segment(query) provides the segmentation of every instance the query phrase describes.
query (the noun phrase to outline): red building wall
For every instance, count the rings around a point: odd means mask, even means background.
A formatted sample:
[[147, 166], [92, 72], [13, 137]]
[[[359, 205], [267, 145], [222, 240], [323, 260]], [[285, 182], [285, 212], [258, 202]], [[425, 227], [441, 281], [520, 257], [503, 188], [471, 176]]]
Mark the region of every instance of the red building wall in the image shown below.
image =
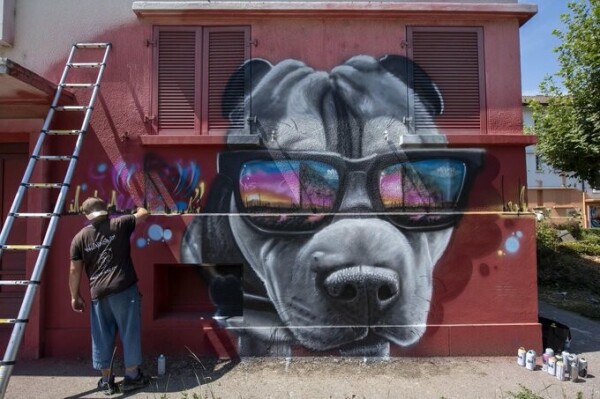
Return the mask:
[[[143, 346], [146, 354], [185, 352], [187, 347], [199, 354], [228, 352], [221, 346], [245, 354], [295, 354], [448, 355], [510, 354], [520, 345], [540, 349], [540, 333], [537, 317], [535, 219], [529, 215], [505, 212], [508, 202], [518, 203], [521, 186], [526, 183], [523, 145], [530, 143], [521, 135], [518, 17], [469, 14], [438, 17], [426, 15], [293, 13], [284, 15], [230, 13], [224, 15], [140, 19], [139, 23], [106, 32], [95, 41], [111, 41], [113, 47], [88, 136], [73, 180], [65, 212], [58, 229], [45, 273], [40, 308], [40, 328], [29, 331], [25, 349], [48, 356], [77, 356], [89, 353], [89, 318], [70, 311], [67, 279], [69, 242], [86, 221], [76, 214], [83, 199], [95, 194], [114, 204], [118, 214], [145, 203], [154, 214], [137, 228], [133, 236], [133, 257], [143, 298]], [[327, 74], [356, 55], [378, 60], [387, 54], [408, 55], [404, 45], [408, 26], [482, 26], [485, 105], [482, 121], [487, 128], [478, 134], [440, 131], [452, 152], [467, 148], [482, 150], [483, 166], [474, 176], [465, 205], [454, 210], [462, 216], [441, 239], [430, 231], [413, 233], [386, 221], [372, 210], [360, 210], [340, 219], [362, 231], [359, 238], [353, 238], [354, 228], [327, 235], [337, 219], [323, 226], [310, 237], [294, 238], [262, 235], [246, 225], [232, 237], [201, 237], [236, 253], [238, 266], [216, 266], [217, 272], [241, 271], [245, 292], [250, 284], [270, 303], [264, 312], [245, 297], [243, 317], [215, 323], [211, 318], [216, 307], [208, 287], [215, 279], [206, 266], [190, 265], [182, 247], [194, 233], [195, 226], [222, 220], [235, 230], [240, 217], [235, 214], [219, 218], [207, 212], [217, 168], [217, 154], [228, 151], [223, 139], [157, 135], [156, 120], [145, 121], [156, 114], [152, 107], [154, 47], [143, 44], [153, 36], [153, 25], [251, 26], [251, 59], [268, 59], [273, 69], [290, 59]], [[283, 263], [268, 257], [277, 254], [292, 259], [289, 251], [302, 251], [306, 244], [319, 249], [318, 234], [339, 239], [339, 243], [324, 250], [333, 252], [365, 242], [366, 248], [347, 263], [338, 263], [323, 276], [301, 270], [290, 272]], [[281, 133], [288, 146], [270, 147], [267, 137], [263, 137], [266, 148], [288, 151], [318, 150], [332, 152], [332, 147], [293, 145], [288, 131]], [[49, 145], [59, 154], [71, 150], [68, 137]], [[65, 128], [76, 122], [71, 115], [57, 121], [56, 128]], [[60, 167], [47, 171], [49, 182], [62, 179]], [[346, 158], [380, 156], [380, 151], [359, 152]], [[386, 94], [368, 86], [366, 95], [376, 99]], [[414, 337], [403, 341], [403, 330], [416, 326]], [[375, 309], [389, 299], [395, 304], [379, 314]], [[47, 75], [58, 79], [63, 66], [57, 64]], [[399, 292], [382, 293], [381, 287], [399, 285]], [[423, 298], [417, 290], [408, 296], [405, 291], [423, 285]], [[338, 290], [355, 290], [341, 301]], [[398, 239], [389, 246], [374, 238]], [[267, 121], [270, 109], [257, 110]], [[337, 281], [351, 274], [350, 285]], [[416, 147], [434, 151], [426, 142]], [[321, 278], [329, 281], [330, 286], [319, 286]], [[402, 252], [393, 246], [407, 243]], [[346, 135], [361, 135], [361, 128]], [[185, 210], [182, 215], [164, 210]], [[380, 232], [394, 229], [389, 237]], [[404, 310], [416, 303], [414, 312]], [[338, 134], [340, 143], [349, 138]], [[371, 232], [370, 226], [382, 228]]]

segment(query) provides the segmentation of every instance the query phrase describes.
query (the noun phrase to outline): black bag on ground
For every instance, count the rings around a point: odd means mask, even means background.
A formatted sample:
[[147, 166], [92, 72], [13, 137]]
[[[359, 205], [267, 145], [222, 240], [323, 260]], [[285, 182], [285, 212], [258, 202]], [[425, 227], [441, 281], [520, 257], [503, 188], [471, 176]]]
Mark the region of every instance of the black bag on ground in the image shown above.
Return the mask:
[[542, 326], [542, 334], [543, 348], [552, 348], [557, 353], [569, 348], [569, 346], [571, 339], [571, 333], [569, 327], [561, 323], [554, 320], [543, 317], [539, 317], [539, 322]]

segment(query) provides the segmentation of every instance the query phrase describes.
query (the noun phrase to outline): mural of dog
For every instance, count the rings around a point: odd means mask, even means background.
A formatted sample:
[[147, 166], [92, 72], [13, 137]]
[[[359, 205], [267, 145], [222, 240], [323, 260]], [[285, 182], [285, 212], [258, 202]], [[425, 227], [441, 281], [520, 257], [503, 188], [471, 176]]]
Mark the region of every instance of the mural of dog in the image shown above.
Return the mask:
[[[206, 211], [189, 225], [182, 242], [181, 261], [187, 263], [244, 264], [244, 316], [231, 318], [222, 323], [239, 331], [240, 355], [289, 354], [290, 344], [318, 351], [333, 351], [341, 355], [386, 356], [390, 343], [406, 347], [419, 341], [426, 330], [432, 295], [432, 272], [446, 249], [473, 177], [483, 160], [481, 151], [445, 149], [446, 137], [438, 131], [417, 135], [410, 117], [412, 108], [431, 120], [443, 111], [443, 100], [437, 87], [418, 66], [404, 56], [390, 55], [378, 59], [360, 54], [328, 72], [316, 71], [298, 60], [285, 60], [274, 65], [262, 59], [249, 60], [231, 79], [230, 85], [246, 85], [245, 96], [232, 98], [225, 94], [223, 110], [230, 118], [248, 118], [251, 122], [244, 132], [230, 131], [230, 137], [236, 134], [259, 134], [263, 145], [261, 149], [232, 150], [219, 154], [219, 175], [213, 183]], [[408, 77], [419, 73], [422, 78], [417, 86]]]

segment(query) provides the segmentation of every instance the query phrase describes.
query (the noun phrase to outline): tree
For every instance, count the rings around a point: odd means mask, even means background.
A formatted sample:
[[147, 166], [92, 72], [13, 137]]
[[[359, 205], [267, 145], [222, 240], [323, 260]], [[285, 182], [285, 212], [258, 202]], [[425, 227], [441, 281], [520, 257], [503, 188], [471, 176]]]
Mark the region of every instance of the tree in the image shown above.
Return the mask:
[[[554, 30], [553, 34], [563, 42], [553, 50], [558, 54], [560, 69], [555, 76], [546, 77], [540, 85], [541, 94], [549, 97], [547, 107], [534, 101], [530, 104], [534, 121], [533, 129], [538, 136], [537, 148], [544, 161], [556, 169], [569, 173], [573, 176], [588, 182], [595, 187], [600, 187], [600, 0], [580, 0], [568, 2], [570, 13], [561, 15], [561, 19], [565, 25], [565, 31]], [[564, 94], [554, 78], [560, 79], [566, 90]]]

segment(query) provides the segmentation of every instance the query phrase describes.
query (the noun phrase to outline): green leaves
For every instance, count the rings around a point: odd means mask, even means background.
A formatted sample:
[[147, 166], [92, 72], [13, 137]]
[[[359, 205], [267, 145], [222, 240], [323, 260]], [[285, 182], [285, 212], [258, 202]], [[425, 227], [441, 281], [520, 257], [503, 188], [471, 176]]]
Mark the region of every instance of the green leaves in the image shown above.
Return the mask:
[[[570, 13], [560, 16], [566, 27], [565, 32], [557, 29], [552, 33], [563, 42], [555, 49], [561, 69], [555, 76], [546, 78], [540, 85], [540, 92], [549, 98], [547, 107], [534, 101], [530, 105], [533, 111], [534, 130], [538, 137], [538, 150], [545, 162], [555, 168], [587, 181], [595, 187], [600, 187], [600, 0], [580, 0], [568, 2]], [[559, 79], [567, 90], [564, 94], [555, 79]]]

